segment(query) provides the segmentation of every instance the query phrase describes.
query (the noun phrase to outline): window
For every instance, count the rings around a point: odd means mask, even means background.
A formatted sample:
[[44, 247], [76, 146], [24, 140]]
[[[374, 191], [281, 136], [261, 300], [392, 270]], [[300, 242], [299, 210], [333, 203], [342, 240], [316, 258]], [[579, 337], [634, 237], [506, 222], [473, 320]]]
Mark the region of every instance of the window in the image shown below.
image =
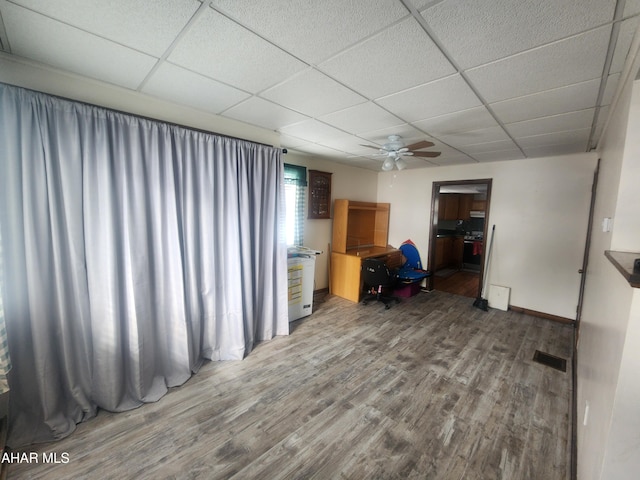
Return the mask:
[[304, 233], [305, 192], [307, 183], [306, 178], [306, 167], [287, 164], [285, 162], [284, 171], [286, 212], [285, 229], [287, 245], [303, 245]]

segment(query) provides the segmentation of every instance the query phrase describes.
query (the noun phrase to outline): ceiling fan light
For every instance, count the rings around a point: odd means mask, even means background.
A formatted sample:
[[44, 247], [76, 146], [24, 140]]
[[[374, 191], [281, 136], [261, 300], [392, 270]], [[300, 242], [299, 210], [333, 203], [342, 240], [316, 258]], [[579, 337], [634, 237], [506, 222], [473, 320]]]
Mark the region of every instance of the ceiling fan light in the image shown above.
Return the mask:
[[394, 165], [394, 163], [392, 159], [388, 157], [387, 157], [383, 163], [382, 168], [383, 171], [389, 171], [393, 169]]
[[402, 170], [406, 168], [407, 167], [407, 163], [401, 158], [397, 158], [395, 162], [395, 164], [398, 169], [398, 170]]

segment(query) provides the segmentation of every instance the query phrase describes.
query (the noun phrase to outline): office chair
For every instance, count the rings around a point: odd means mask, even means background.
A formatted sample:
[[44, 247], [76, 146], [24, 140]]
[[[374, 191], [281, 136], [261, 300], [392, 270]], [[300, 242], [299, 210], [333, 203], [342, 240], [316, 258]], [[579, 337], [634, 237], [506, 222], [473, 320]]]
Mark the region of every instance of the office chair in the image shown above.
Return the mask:
[[401, 282], [405, 284], [419, 283], [425, 278], [432, 274], [428, 271], [423, 269], [419, 253], [414, 243], [410, 240], [406, 240], [399, 248], [406, 261], [398, 272], [398, 277]]
[[390, 272], [386, 264], [382, 261], [377, 259], [372, 258], [362, 260], [362, 264], [361, 269], [364, 286], [368, 294], [362, 301], [363, 306], [367, 304], [372, 300], [380, 301], [385, 304], [385, 309], [389, 309], [391, 302], [400, 303], [399, 298], [387, 294], [387, 292], [393, 289], [397, 282], [397, 276]]

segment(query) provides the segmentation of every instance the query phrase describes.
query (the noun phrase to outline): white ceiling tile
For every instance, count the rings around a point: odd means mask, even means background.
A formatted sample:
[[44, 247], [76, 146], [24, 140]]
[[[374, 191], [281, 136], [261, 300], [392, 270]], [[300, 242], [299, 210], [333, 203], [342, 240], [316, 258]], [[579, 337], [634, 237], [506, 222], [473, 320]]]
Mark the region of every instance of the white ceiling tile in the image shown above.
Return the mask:
[[561, 41], [467, 71], [468, 77], [488, 103], [517, 97], [600, 77], [603, 69], [611, 27], [607, 26]]
[[212, 0], [212, 5], [240, 23], [255, 31], [308, 63], [316, 64], [364, 38], [395, 22], [408, 14], [406, 8], [396, 0], [331, 0], [296, 2], [293, 3], [289, 0]]
[[408, 144], [422, 140], [427, 139], [425, 134], [411, 125], [409, 124], [400, 125], [361, 133], [358, 136], [375, 143], [381, 145], [388, 141], [388, 136], [393, 135], [397, 135], [401, 136], [404, 142]]
[[262, 127], [272, 130], [276, 130], [283, 126], [302, 121], [308, 117], [263, 99], [256, 97], [252, 97], [247, 100], [229, 109], [222, 114], [224, 116]]
[[456, 133], [448, 135], [438, 135], [437, 138], [441, 141], [457, 148], [466, 145], [470, 145], [500, 141], [509, 139], [509, 137], [502, 127], [498, 126], [488, 128], [470, 131]]
[[198, 8], [201, 2], [193, 0], [111, 0], [106, 2], [99, 0], [12, 0], [16, 3], [60, 21], [124, 45], [158, 57], [164, 53]]
[[361, 104], [343, 110], [319, 117], [320, 120], [343, 130], [356, 134], [364, 132], [403, 125], [405, 122], [391, 114], [372, 102]]
[[625, 5], [624, 12], [624, 16], [626, 19], [626, 17], [640, 13], [640, 0], [626, 0]]
[[314, 69], [308, 69], [293, 76], [281, 83], [261, 93], [262, 97], [307, 115], [315, 117], [349, 107], [366, 101], [365, 98], [340, 84], [334, 80]]
[[286, 135], [281, 133], [279, 139], [280, 137], [280, 146], [294, 149], [298, 146], [303, 145], [310, 142], [288, 135]]
[[478, 98], [468, 86], [459, 74], [423, 85], [395, 94], [381, 98], [376, 102], [407, 122], [412, 122], [471, 108], [482, 104]]
[[297, 147], [296, 150], [325, 157], [346, 159], [347, 155], [343, 152], [320, 145], [312, 143], [309, 143], [302, 146]]
[[175, 48], [168, 58], [171, 62], [220, 81], [235, 86], [240, 89], [255, 93], [269, 87], [306, 68], [305, 64], [211, 9], [207, 9], [194, 23]]
[[590, 108], [595, 106], [599, 89], [600, 78], [588, 81], [503, 101], [491, 104], [490, 106], [494, 112], [503, 123], [509, 123]]
[[517, 140], [519, 146], [526, 150], [539, 147], [557, 145], [580, 144], [582, 145], [582, 151], [586, 151], [586, 146], [588, 138], [590, 134], [590, 128], [580, 129], [580, 130], [557, 132], [552, 133], [519, 138]]
[[528, 158], [536, 158], [552, 156], [558, 156], [578, 153], [582, 153], [586, 151], [586, 141], [556, 145], [549, 145], [526, 147], [524, 150]]
[[634, 35], [640, 22], [640, 17], [635, 17], [630, 19], [626, 20], [621, 23], [609, 72], [611, 74], [621, 72], [628, 54], [632, 41]]
[[469, 68], [512, 55], [601, 25], [612, 20], [616, 2], [615, 0], [589, 0], [571, 1], [543, 0], [514, 2], [513, 0], [487, 0], [470, 2], [465, 0], [449, 0], [422, 11], [422, 15], [449, 52], [463, 69]]
[[155, 58], [117, 44], [9, 3], [4, 3], [2, 13], [3, 21], [10, 41], [13, 54], [32, 59], [58, 68], [135, 90], [156, 63]]
[[372, 99], [393, 93], [453, 74], [455, 69], [418, 24], [414, 18], [410, 18], [384, 30], [360, 44], [322, 63], [318, 67], [332, 76]]
[[341, 139], [348, 142], [353, 136], [349, 134], [314, 119], [309, 119], [304, 121], [284, 127], [279, 129], [281, 133], [293, 136], [315, 143], [321, 143], [328, 140], [337, 141]]
[[230, 107], [248, 98], [250, 94], [189, 71], [168, 62], [163, 62], [150, 78], [142, 89], [143, 92], [196, 108], [217, 114]]
[[485, 107], [477, 107], [470, 109], [415, 122], [412, 124], [422, 130], [434, 136], [442, 135], [446, 135], [496, 126], [497, 122]]
[[575, 130], [586, 128], [590, 128], [594, 118], [595, 108], [584, 110], [519, 122], [506, 125], [507, 129], [515, 139], [519, 138], [564, 131]]
[[514, 142], [510, 140], [503, 140], [499, 141], [461, 146], [460, 148], [461, 151], [469, 155], [474, 156], [481, 153], [503, 151], [510, 150], [514, 150], [518, 148]]
[[601, 101], [601, 105], [608, 105], [612, 102], [614, 97], [617, 90], [618, 82], [619, 84], [620, 73], [616, 73], [608, 76], [606, 85], [604, 93]]
[[511, 150], [507, 150], [491, 152], [479, 153], [474, 154], [473, 156], [477, 161], [482, 162], [502, 161], [522, 159], [526, 158], [524, 154], [518, 149], [513, 149]]

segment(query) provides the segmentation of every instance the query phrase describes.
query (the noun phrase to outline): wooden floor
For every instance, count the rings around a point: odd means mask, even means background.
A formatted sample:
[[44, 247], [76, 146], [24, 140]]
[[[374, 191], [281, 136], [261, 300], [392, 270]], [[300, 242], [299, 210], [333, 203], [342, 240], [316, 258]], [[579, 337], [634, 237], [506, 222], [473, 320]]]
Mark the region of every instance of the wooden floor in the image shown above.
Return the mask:
[[261, 344], [243, 361], [210, 363], [183, 386], [171, 390], [162, 400], [118, 415], [102, 411], [96, 418], [79, 425], [75, 433], [60, 442], [26, 448], [25, 452], [68, 454], [68, 464], [13, 464], [8, 478], [54, 479], [197, 479], [337, 479], [548, 479], [569, 479], [571, 375], [532, 361], [536, 349], [568, 359], [572, 353], [572, 327], [516, 313], [474, 308], [468, 298], [441, 292], [421, 293], [386, 311], [381, 304], [359, 305], [333, 296], [318, 304], [312, 316], [294, 323], [293, 334]]
[[437, 274], [433, 276], [435, 290], [461, 295], [471, 298], [476, 298], [478, 295], [479, 277], [479, 273], [477, 272], [466, 271], [460, 270], [444, 278], [438, 276]]

